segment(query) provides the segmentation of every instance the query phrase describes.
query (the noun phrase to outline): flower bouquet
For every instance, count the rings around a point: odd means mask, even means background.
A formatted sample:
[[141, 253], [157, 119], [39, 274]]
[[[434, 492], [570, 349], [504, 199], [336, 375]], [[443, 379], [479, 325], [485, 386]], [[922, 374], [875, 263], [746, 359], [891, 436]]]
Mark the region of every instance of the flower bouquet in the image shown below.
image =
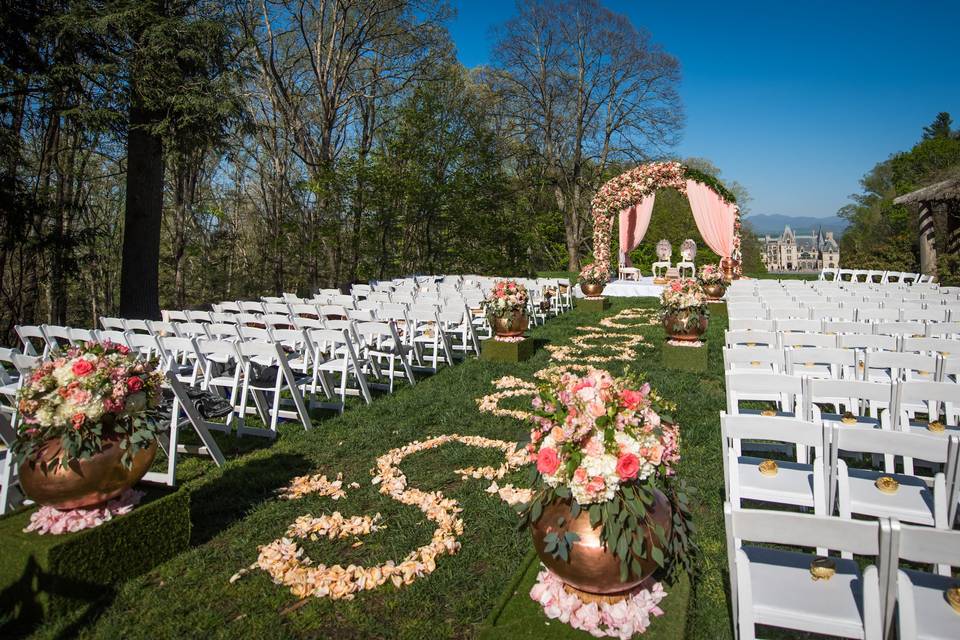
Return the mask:
[[18, 406], [22, 416], [12, 450], [20, 469], [21, 484], [27, 494], [38, 503], [69, 509], [107, 501], [138, 481], [149, 467], [156, 452], [156, 436], [167, 424], [154, 419], [153, 412], [160, 402], [163, 377], [154, 361], [141, 360], [125, 346], [107, 342], [103, 344], [89, 342], [58, 354], [31, 373], [19, 391]]
[[610, 275], [609, 269], [600, 263], [594, 262], [583, 267], [579, 273], [578, 280], [583, 294], [588, 297], [596, 297], [601, 294], [606, 283], [608, 282]]
[[545, 565], [573, 588], [592, 594], [610, 594], [628, 591], [658, 569], [690, 568], [689, 513], [673, 472], [679, 459], [679, 430], [666, 413], [669, 406], [635, 378], [614, 378], [607, 371], [592, 369], [583, 377], [568, 373], [541, 387], [533, 402], [531, 441], [527, 448], [531, 462], [535, 462], [533, 498], [521, 514], [522, 522], [531, 524], [536, 549]]
[[718, 300], [724, 295], [726, 288], [726, 281], [723, 272], [717, 265], [711, 264], [706, 264], [701, 267], [697, 278], [709, 300]]
[[488, 318], [497, 336], [506, 337], [512, 337], [521, 336], [527, 327], [527, 307], [529, 299], [529, 295], [525, 286], [513, 280], [503, 280], [496, 283], [484, 301], [484, 308]]
[[706, 332], [709, 316], [704, 290], [696, 280], [685, 278], [670, 282], [664, 289], [661, 295], [661, 319], [668, 335], [671, 339], [683, 341], [697, 341], [702, 334]]

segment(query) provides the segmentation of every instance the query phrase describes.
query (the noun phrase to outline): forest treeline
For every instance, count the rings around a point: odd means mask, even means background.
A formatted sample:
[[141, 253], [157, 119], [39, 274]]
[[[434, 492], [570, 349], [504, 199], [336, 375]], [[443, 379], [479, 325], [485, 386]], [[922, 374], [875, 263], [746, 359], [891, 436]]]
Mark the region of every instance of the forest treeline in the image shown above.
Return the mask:
[[452, 9], [439, 0], [37, 0], [7, 5], [0, 15], [0, 123], [2, 222], [0, 226], [0, 334], [7, 338], [16, 321], [92, 326], [99, 315], [155, 316], [161, 307], [188, 307], [222, 299], [237, 299], [421, 272], [529, 273], [539, 269], [576, 269], [589, 255], [592, 232], [588, 201], [600, 183], [635, 162], [668, 156], [683, 127], [679, 63], [644, 31], [594, 0], [545, 0], [518, 3], [516, 16], [495, 29], [490, 65], [469, 70], [459, 64], [446, 26]]
[[[862, 192], [851, 196], [852, 202], [841, 209], [838, 214], [851, 222], [841, 238], [841, 265], [846, 268], [855, 268], [920, 272], [917, 208], [893, 204], [895, 198], [936, 182], [960, 177], [960, 131], [953, 128], [951, 115], [941, 111], [930, 125], [923, 128], [920, 139], [910, 150], [894, 154], [871, 169], [861, 180]], [[960, 256], [947, 252], [947, 215], [960, 216], [960, 202], [956, 202], [952, 213], [944, 206], [934, 210], [935, 236], [938, 259], [938, 277], [942, 284], [960, 285]]]

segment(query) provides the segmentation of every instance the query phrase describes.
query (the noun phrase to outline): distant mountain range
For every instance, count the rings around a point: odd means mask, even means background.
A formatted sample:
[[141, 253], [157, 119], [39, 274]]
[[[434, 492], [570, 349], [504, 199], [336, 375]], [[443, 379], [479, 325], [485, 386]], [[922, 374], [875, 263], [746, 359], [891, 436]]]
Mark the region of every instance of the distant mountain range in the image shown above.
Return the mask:
[[804, 235], [821, 228], [825, 231], [832, 231], [839, 237], [849, 224], [847, 220], [834, 216], [829, 217], [793, 216], [774, 214], [750, 214], [743, 219], [751, 226], [755, 233], [762, 235], [780, 235], [783, 231], [785, 226], [789, 225], [794, 231]]

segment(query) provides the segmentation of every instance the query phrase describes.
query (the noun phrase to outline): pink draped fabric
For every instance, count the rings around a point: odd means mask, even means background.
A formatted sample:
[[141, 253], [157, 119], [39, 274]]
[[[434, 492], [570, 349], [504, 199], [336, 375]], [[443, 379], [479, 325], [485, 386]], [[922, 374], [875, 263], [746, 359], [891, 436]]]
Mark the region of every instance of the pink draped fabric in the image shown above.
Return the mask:
[[722, 258], [729, 258], [732, 254], [734, 243], [734, 230], [736, 206], [725, 202], [709, 187], [699, 182], [687, 179], [686, 184], [687, 194], [696, 224], [700, 233], [708, 247]]
[[640, 203], [621, 211], [619, 218], [619, 249], [621, 261], [625, 266], [632, 266], [629, 256], [629, 252], [639, 245], [645, 235], [649, 225], [654, 204], [654, 193], [643, 199]]

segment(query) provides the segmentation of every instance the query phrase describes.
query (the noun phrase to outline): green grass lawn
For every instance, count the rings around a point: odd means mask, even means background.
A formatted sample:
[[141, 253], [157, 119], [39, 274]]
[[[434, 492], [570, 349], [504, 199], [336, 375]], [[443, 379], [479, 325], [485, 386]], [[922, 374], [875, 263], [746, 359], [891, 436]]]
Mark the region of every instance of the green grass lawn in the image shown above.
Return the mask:
[[[37, 631], [36, 637], [135, 638], [239, 637], [262, 638], [474, 638], [531, 547], [529, 533], [516, 529], [513, 509], [485, 491], [488, 480], [462, 480], [451, 472], [458, 467], [500, 463], [500, 453], [452, 444], [410, 456], [401, 465], [411, 487], [440, 491], [459, 502], [465, 526], [458, 554], [439, 558], [436, 572], [398, 590], [390, 585], [359, 594], [351, 601], [312, 598], [300, 603], [285, 587], [274, 585], [266, 574], [255, 570], [232, 585], [229, 577], [256, 560], [259, 547], [281, 536], [296, 516], [339, 511], [346, 516], [381, 513], [387, 528], [364, 538], [362, 546], [353, 547], [354, 540], [304, 542], [305, 552], [319, 564], [373, 564], [400, 558], [429, 540], [435, 525], [419, 511], [382, 496], [369, 480], [376, 457], [395, 447], [441, 434], [471, 434], [514, 441], [526, 439], [526, 427], [516, 420], [479, 413], [475, 399], [494, 391], [490, 381], [508, 374], [532, 380], [532, 373], [551, 364], [547, 350], [540, 348], [531, 360], [514, 365], [470, 360], [376, 401], [370, 406], [354, 405], [342, 416], [316, 422], [311, 432], [283, 424], [281, 437], [269, 448], [253, 437], [231, 445], [231, 436], [217, 436], [239, 456], [220, 469], [198, 461], [184, 465], [185, 488], [193, 491], [193, 549], [120, 587], [98, 610], [72, 620], [51, 622]], [[722, 511], [723, 482], [718, 415], [724, 404], [721, 348], [725, 315], [712, 320], [708, 336], [709, 361], [706, 372], [685, 372], [664, 368], [661, 359], [662, 328], [650, 325], [626, 331], [643, 333], [653, 345], [627, 366], [645, 373], [652, 385], [679, 406], [676, 416], [683, 430], [681, 474], [699, 491], [695, 499], [697, 540], [703, 552], [687, 619], [686, 638], [730, 638]], [[312, 495], [297, 501], [280, 501], [272, 496], [294, 476], [316, 471], [361, 485], [339, 501]], [[566, 344], [580, 326], [595, 326], [601, 314], [574, 311], [530, 332], [540, 344]], [[628, 307], [655, 307], [655, 300], [614, 299], [608, 316]], [[502, 481], [522, 485], [526, 472], [520, 471]], [[523, 407], [527, 399], [516, 397], [503, 406]], [[617, 374], [625, 362], [605, 367]], [[663, 606], [669, 615], [669, 596]]]

